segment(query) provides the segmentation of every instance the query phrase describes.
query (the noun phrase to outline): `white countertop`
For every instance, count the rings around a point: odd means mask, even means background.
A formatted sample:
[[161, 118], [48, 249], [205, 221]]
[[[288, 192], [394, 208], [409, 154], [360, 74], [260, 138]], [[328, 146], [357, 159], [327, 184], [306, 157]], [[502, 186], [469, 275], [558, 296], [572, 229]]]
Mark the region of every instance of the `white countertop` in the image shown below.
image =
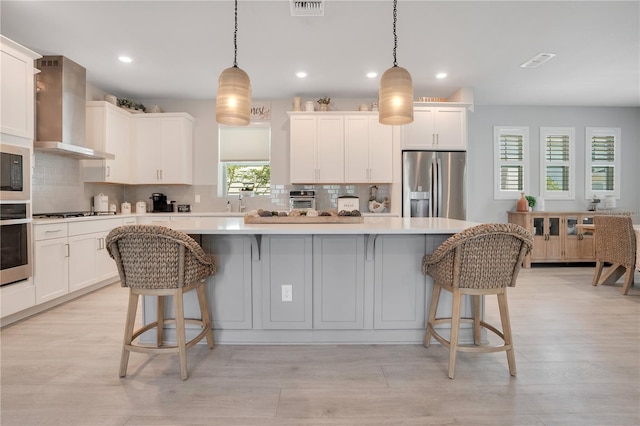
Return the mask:
[[245, 234], [249, 235], [262, 234], [410, 234], [453, 234], [480, 223], [441, 218], [408, 218], [386, 217], [365, 217], [363, 223], [356, 223], [304, 224], [300, 223], [290, 224], [245, 224], [243, 218], [202, 217], [203, 218], [162, 223], [155, 223], [190, 234]]

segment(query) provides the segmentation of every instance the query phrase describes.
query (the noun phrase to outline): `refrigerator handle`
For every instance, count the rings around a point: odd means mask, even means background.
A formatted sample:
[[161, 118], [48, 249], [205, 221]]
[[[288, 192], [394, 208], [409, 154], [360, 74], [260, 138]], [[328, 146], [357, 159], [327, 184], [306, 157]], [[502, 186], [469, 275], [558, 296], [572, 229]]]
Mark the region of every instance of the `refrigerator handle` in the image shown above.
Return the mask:
[[439, 157], [437, 160], [437, 181], [436, 179], [437, 187], [437, 194], [438, 198], [437, 203], [437, 216], [440, 217], [442, 213], [442, 194], [443, 190], [442, 185], [442, 169], [441, 160]]
[[436, 178], [436, 163], [432, 158], [430, 166], [430, 182], [431, 180], [429, 191], [430, 189], [429, 210], [429, 217], [437, 217], [437, 212], [436, 205], [435, 205], [437, 198], [436, 199], [437, 194], [436, 193], [437, 189], [435, 180]]

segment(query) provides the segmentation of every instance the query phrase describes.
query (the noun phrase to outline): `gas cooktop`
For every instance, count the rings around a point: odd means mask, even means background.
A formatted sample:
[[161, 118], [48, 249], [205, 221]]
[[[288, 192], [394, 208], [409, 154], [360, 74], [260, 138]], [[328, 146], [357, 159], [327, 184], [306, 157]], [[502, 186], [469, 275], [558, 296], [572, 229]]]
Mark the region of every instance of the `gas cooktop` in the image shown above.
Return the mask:
[[77, 217], [92, 216], [97, 214], [93, 212], [79, 212], [65, 212], [43, 213], [38, 213], [33, 215], [33, 219], [44, 218], [66, 218]]

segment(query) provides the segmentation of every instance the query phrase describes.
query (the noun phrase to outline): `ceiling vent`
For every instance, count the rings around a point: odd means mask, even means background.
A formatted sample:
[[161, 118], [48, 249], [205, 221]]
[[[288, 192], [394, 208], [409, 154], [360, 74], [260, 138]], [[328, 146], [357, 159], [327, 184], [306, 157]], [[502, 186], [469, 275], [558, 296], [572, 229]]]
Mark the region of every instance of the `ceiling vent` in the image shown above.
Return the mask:
[[291, 16], [324, 16], [324, 6], [325, 0], [300, 1], [296, 0], [290, 0]]
[[520, 65], [520, 67], [525, 68], [535, 68], [539, 66], [545, 62], [553, 58], [557, 54], [549, 53], [539, 53], [534, 57], [524, 63]]

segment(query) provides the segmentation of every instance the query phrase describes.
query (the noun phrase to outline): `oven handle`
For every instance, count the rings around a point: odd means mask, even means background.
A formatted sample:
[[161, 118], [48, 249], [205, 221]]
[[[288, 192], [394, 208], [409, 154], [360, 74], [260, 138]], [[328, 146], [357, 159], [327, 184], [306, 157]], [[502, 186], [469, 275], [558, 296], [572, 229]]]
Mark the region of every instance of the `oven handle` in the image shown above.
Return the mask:
[[12, 225], [21, 224], [32, 223], [34, 219], [30, 218], [25, 218], [21, 219], [16, 219], [0, 220], [0, 226], [5, 225]]

